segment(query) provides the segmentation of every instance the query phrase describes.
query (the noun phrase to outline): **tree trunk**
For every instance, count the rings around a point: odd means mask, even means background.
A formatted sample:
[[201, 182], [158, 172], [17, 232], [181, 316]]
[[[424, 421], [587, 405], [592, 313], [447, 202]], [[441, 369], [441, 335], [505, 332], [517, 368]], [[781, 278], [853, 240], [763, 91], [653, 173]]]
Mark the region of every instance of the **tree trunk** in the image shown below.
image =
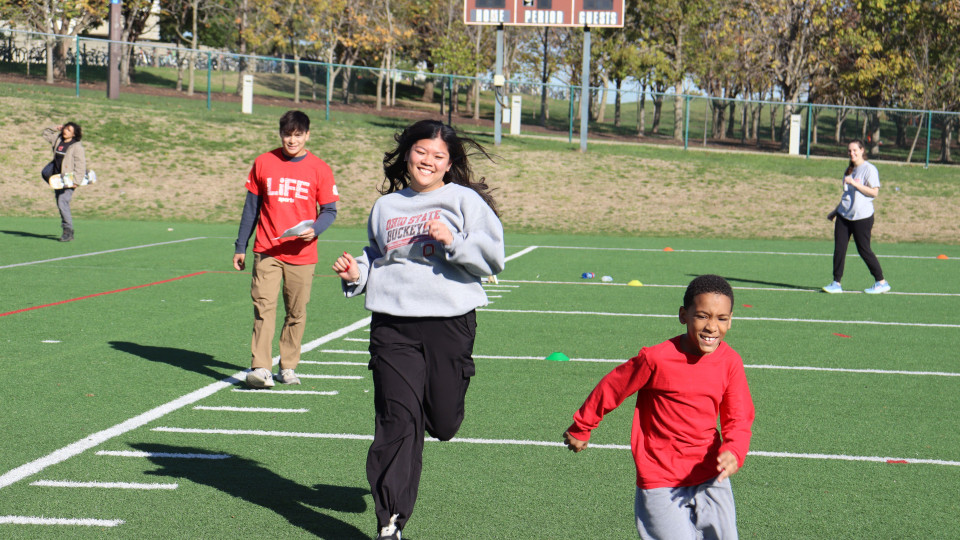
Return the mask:
[[646, 91], [645, 85], [642, 85], [638, 97], [637, 121], [636, 128], [636, 134], [638, 138], [643, 138], [645, 134], [645, 111]]
[[616, 90], [615, 98], [614, 121], [614, 126], [618, 128], [621, 126], [621, 99], [622, 79], [619, 78], [615, 80], [615, 92]]
[[300, 77], [300, 56], [298, 52], [294, 52], [294, 103], [300, 104], [300, 86], [301, 82]]
[[549, 26], [545, 26], [543, 36], [543, 60], [541, 74], [541, 89], [540, 112], [539, 122], [541, 126], [545, 127], [549, 118], [548, 98], [548, 89], [547, 84], [549, 81], [548, 64], [549, 52]]
[[741, 135], [740, 140], [741, 144], [744, 144], [746, 140], [750, 138], [749, 128], [749, 124], [751, 105], [748, 101], [741, 109]]
[[723, 138], [733, 138], [735, 129], [736, 102], [731, 101], [728, 105], [729, 107], [729, 112], [727, 116], [728, 119], [727, 124]]
[[[54, 38], [48, 38], [44, 40], [46, 51], [46, 82], [49, 84], [53, 84], [55, 79], [54, 68]], [[29, 57], [29, 45], [27, 53]]]
[[[674, 130], [673, 139], [676, 141], [683, 141], [683, 129], [682, 131], [684, 108], [684, 100], [680, 93], [680, 89], [682, 88], [682, 82], [676, 85], [677, 93], [674, 99]], [[658, 108], [656, 115], [659, 118], [659, 110]]]
[[870, 119], [870, 146], [869, 150], [871, 156], [875, 157], [879, 155], [881, 142], [880, 139], [880, 125], [879, 114], [875, 111], [873, 111], [866, 117]]
[[761, 140], [759, 134], [759, 130], [762, 113], [763, 104], [759, 102], [753, 112], [752, 125], [752, 137], [755, 141], [758, 147], [762, 146]]
[[474, 80], [472, 91], [474, 96], [473, 103], [473, 120], [480, 120], [480, 85], [478, 80]]
[[177, 76], [175, 89], [178, 92], [182, 91], [183, 85], [183, 58], [180, 47], [180, 42], [178, 38], [177, 43], [177, 47], [175, 51], [175, 57], [177, 68]]
[[238, 75], [236, 91], [237, 96], [242, 95], [243, 85], [243, 79], [245, 75], [249, 74], [248, 60], [245, 55], [247, 50], [247, 42], [244, 36], [244, 32], [247, 24], [248, 4], [249, 0], [240, 0], [240, 13], [238, 19], [238, 51], [240, 56], [238, 58]]
[[943, 163], [951, 163], [951, 151], [950, 146], [952, 143], [952, 137], [953, 131], [957, 129], [958, 125], [957, 117], [954, 116], [945, 121], [943, 129], [941, 131], [941, 142], [940, 161]]
[[382, 110], [383, 89], [384, 77], [384, 73], [386, 65], [386, 55], [385, 53], [381, 59], [380, 68], [377, 73], [375, 110], [380, 111]]
[[915, 135], [912, 142], [908, 155], [906, 159], [906, 163], [910, 163], [920, 134], [922, 131], [924, 120], [924, 116], [920, 114], [920, 118]]
[[66, 78], [67, 74], [67, 37], [64, 36], [57, 39], [57, 42], [53, 50], [54, 56], [54, 60], [53, 65], [55, 78]]
[[434, 81], [430, 77], [429, 74], [425, 82], [424, 89], [422, 96], [421, 101], [427, 103], [432, 103], [434, 98], [435, 87], [434, 86]]
[[187, 95], [191, 96], [194, 95], [195, 83], [195, 56], [198, 45], [199, 38], [197, 34], [197, 13], [199, 0], [192, 0], [192, 16], [191, 29], [192, 33], [191, 38], [191, 49], [188, 55], [189, 66], [188, 73], [188, 86]]
[[[654, 104], [654, 117], [650, 132], [655, 135], [659, 134], [659, 128], [661, 119], [662, 107], [664, 97], [663, 94], [658, 94], [653, 96], [652, 100]], [[675, 132], [679, 132], [679, 129], [675, 129]], [[675, 100], [675, 106], [677, 106]], [[682, 133], [681, 135], [681, 141], [682, 139]]]
[[770, 115], [769, 113], [770, 123], [770, 140], [775, 143], [777, 140], [776, 111], [779, 110], [779, 106], [772, 105], [770, 109]]

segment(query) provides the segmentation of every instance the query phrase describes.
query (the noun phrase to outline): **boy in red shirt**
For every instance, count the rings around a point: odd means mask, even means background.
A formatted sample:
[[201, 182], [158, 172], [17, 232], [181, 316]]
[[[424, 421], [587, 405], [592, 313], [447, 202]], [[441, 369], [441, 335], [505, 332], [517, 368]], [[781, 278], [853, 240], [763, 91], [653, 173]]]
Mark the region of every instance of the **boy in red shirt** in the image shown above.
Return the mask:
[[[695, 278], [687, 287], [679, 314], [679, 321], [687, 326], [687, 332], [653, 347], [643, 347], [637, 356], [620, 365], [603, 378], [574, 415], [574, 422], [563, 435], [569, 450], [579, 452], [587, 447], [591, 431], [596, 428], [606, 413], [616, 408], [630, 395], [637, 394], [631, 438], [631, 447], [637, 470], [635, 511], [638, 531], [641, 539], [737, 538], [735, 507], [730, 482], [725, 480], [740, 469], [748, 452], [754, 409], [741, 358], [723, 339], [732, 322], [733, 288], [721, 276], [705, 275]], [[720, 431], [716, 428], [719, 415]]]
[[[308, 151], [305, 146], [310, 136], [309, 116], [299, 111], [288, 111], [281, 118], [279, 124], [281, 147], [257, 157], [246, 181], [247, 194], [232, 263], [236, 270], [244, 270], [247, 244], [256, 226], [251, 292], [255, 318], [251, 347], [252, 354], [251, 369], [246, 378], [247, 385], [254, 388], [274, 387], [274, 378], [284, 384], [301, 384], [294, 371], [300, 359], [301, 346], [315, 265], [318, 259], [316, 237], [332, 224], [336, 216], [336, 202], [339, 198], [331, 169], [325, 162]], [[276, 378], [272, 374], [272, 343], [276, 322], [276, 310], [281, 284], [286, 314], [280, 337], [280, 369]], [[284, 236], [284, 232], [306, 221], [312, 222], [296, 235]]]

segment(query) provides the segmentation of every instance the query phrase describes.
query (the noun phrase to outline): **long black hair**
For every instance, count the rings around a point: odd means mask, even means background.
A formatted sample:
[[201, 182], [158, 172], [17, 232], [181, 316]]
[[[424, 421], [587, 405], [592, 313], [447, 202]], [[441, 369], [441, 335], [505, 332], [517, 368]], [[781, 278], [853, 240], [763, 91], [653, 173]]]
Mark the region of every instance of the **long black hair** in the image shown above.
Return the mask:
[[398, 146], [384, 154], [383, 165], [385, 178], [379, 192], [385, 194], [396, 192], [409, 186], [410, 180], [407, 168], [407, 157], [411, 148], [417, 141], [438, 138], [446, 143], [451, 166], [442, 179], [444, 183], [455, 183], [469, 188], [475, 191], [499, 217], [496, 204], [491, 194], [491, 189], [486, 183], [485, 178], [474, 179], [474, 175], [469, 163], [469, 156], [481, 155], [493, 161], [493, 157], [475, 140], [459, 135], [454, 128], [435, 120], [421, 120], [396, 133], [394, 138]]

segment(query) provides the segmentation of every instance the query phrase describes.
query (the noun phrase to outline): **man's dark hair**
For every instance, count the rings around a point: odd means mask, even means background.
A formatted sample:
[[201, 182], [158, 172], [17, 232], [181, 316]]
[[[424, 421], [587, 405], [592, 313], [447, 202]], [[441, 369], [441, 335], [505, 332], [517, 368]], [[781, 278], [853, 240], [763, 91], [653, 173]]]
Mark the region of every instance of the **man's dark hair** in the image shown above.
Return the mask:
[[710, 274], [698, 276], [691, 281], [686, 290], [683, 299], [683, 307], [689, 309], [693, 304], [694, 300], [698, 295], [706, 293], [716, 293], [729, 297], [732, 305], [734, 300], [733, 290], [730, 284], [721, 276]]
[[297, 132], [308, 133], [310, 128], [310, 119], [306, 114], [298, 110], [290, 110], [283, 114], [279, 121], [279, 131], [281, 135], [291, 134]]

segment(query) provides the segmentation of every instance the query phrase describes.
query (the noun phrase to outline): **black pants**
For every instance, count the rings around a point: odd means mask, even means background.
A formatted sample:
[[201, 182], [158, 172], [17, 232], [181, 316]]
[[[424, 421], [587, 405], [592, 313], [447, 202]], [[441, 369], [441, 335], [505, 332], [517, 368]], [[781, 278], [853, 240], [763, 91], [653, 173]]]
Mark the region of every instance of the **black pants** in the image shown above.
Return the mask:
[[376, 425], [374, 439], [368, 453], [366, 469], [374, 501], [379, 528], [385, 526], [393, 514], [398, 514], [397, 525], [401, 530], [412, 513], [419, 487], [425, 431], [437, 439], [448, 440], [454, 437], [464, 417], [464, 399], [471, 378], [475, 373], [472, 352], [476, 330], [476, 314], [472, 311], [461, 316], [446, 318], [408, 318], [376, 313], [372, 316], [369, 350], [371, 354], [369, 367], [373, 372]]
[[877, 282], [884, 280], [882, 270], [878, 260], [871, 248], [870, 243], [872, 229], [874, 222], [874, 215], [867, 218], [853, 221], [837, 216], [835, 224], [835, 248], [833, 258], [833, 277], [834, 281], [840, 282], [844, 272], [845, 259], [850, 237], [852, 233], [858, 253]]

